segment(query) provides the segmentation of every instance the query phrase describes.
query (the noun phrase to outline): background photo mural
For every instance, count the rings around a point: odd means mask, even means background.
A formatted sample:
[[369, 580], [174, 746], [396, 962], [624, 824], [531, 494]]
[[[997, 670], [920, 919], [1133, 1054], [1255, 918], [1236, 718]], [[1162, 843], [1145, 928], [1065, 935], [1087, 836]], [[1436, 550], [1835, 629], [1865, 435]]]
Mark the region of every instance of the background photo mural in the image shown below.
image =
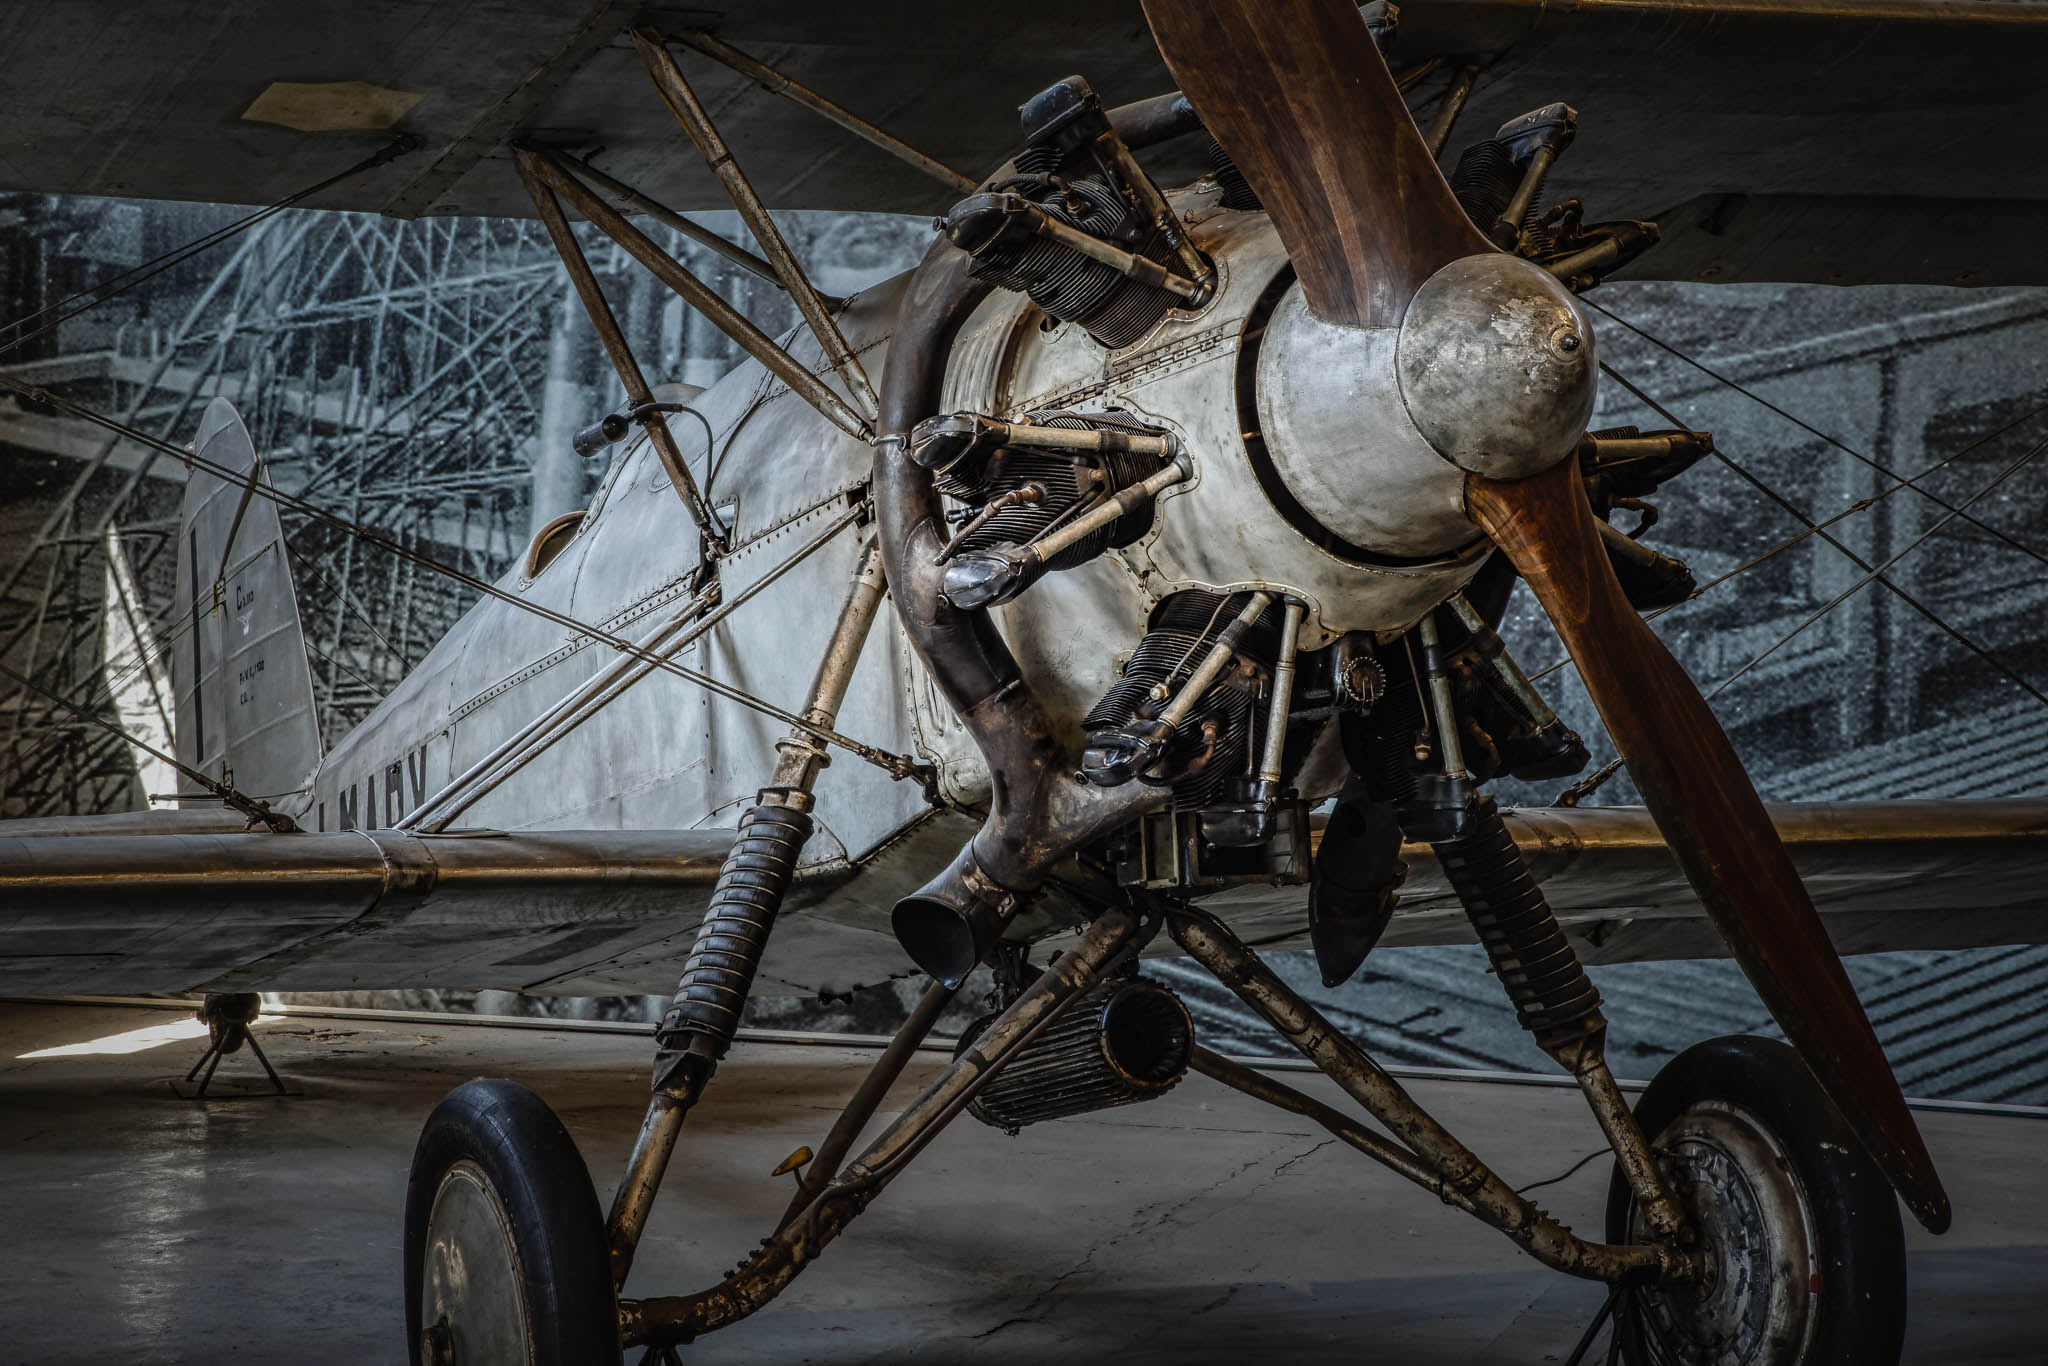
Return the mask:
[[[1607, 366], [1596, 427], [1688, 425], [1713, 431], [1720, 451], [1662, 492], [1645, 542], [1690, 564], [1704, 591], [1655, 625], [1714, 703], [1766, 800], [1954, 798], [2040, 794], [2048, 745], [2047, 462], [2024, 459], [2048, 439], [2048, 291], [1622, 284], [1588, 294]], [[34, 320], [0, 329], [0, 367], [169, 440], [188, 440], [209, 397], [235, 400], [276, 483], [487, 579], [504, 573], [546, 521], [581, 504], [604, 465], [573, 456], [568, 437], [617, 400], [595, 340], [537, 223], [283, 212], [72, 317], [73, 297], [245, 216], [236, 208], [0, 195], [0, 321]], [[166, 653], [179, 639], [171, 579], [182, 472], [172, 461], [7, 398], [0, 405], [0, 816], [132, 810], [173, 783], [154, 763], [41, 695], [69, 697], [146, 739], [170, 734]], [[2033, 1006], [2048, 987], [2048, 948], [1865, 954], [1848, 963], [1908, 1095], [2048, 1105], [2048, 1027]], [[333, 739], [361, 719], [470, 603], [465, 591], [286, 514], [323, 733]], [[1381, 949], [1345, 987], [1323, 990], [1306, 955], [1276, 955], [1288, 978], [1389, 1062], [1502, 1070], [1552, 1070], [1518, 1028], [1477, 947]], [[1616, 1072], [1637, 1078], [1709, 1033], [1773, 1032], [1767, 1014], [1732, 963], [1703, 960], [1590, 968], [1607, 1001]], [[740, 360], [733, 345], [594, 236], [586, 245], [652, 378], [707, 385]], [[931, 232], [922, 218], [813, 213], [787, 215], [783, 231], [822, 289], [843, 295], [914, 263]], [[1539, 610], [1519, 591], [1502, 634], [1554, 705], [1589, 741], [1594, 777], [1615, 753]], [[757, 999], [753, 1024], [872, 1033], [892, 1028], [917, 991], [908, 976], [836, 1000]], [[551, 1000], [494, 993], [404, 993], [376, 1003], [652, 1020], [663, 999]], [[1213, 1048], [1240, 1054], [1284, 1051], [1213, 984], [1161, 961]], [[660, 228], [663, 244], [774, 335], [797, 323], [783, 295]], [[1627, 772], [1618, 770], [1582, 801], [1634, 803]], [[1557, 801], [1561, 784], [1499, 788], [1504, 804]], [[714, 229], [744, 238], [732, 215], [703, 215]]]

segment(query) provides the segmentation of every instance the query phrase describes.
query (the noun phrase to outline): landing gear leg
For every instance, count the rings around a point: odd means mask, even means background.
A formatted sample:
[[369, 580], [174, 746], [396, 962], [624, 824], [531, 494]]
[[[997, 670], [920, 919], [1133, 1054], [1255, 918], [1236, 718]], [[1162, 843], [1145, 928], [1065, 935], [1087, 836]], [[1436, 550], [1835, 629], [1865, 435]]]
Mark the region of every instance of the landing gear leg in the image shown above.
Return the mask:
[[[1629, 1286], [1617, 1306], [1616, 1331], [1622, 1361], [1634, 1366], [1700, 1362], [1729, 1366], [1813, 1366], [1836, 1362], [1897, 1366], [1905, 1327], [1906, 1277], [1902, 1226], [1893, 1190], [1787, 1044], [1755, 1037], [1727, 1037], [1696, 1044], [1665, 1065], [1639, 1101], [1634, 1112], [1697, 1236], [1708, 1274], [1698, 1286]], [[1628, 1182], [1617, 1172], [1609, 1188], [1607, 1236], [1631, 1242], [1649, 1234]]]
[[621, 1362], [619, 1294], [685, 1116], [729, 1047], [811, 823], [812, 788], [828, 757], [817, 732], [832, 725], [885, 589], [880, 553], [871, 544], [859, 553], [852, 583], [799, 724], [780, 745], [774, 776], [741, 821], [669, 1012], [661, 1023], [652, 1099], [608, 1219], [600, 1217], [588, 1172], [572, 1140], [543, 1102], [510, 1081], [473, 1081], [450, 1094], [430, 1118], [415, 1155], [406, 1216], [408, 1323], [413, 1366], [493, 1366], [502, 1361], [544, 1366]]

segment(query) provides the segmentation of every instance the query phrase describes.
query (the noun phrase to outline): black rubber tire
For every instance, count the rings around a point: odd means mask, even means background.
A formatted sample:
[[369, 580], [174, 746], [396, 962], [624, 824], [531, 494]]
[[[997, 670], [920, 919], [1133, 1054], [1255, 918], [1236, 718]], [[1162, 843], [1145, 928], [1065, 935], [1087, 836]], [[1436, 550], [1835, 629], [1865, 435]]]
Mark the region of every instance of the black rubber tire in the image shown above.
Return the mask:
[[[525, 1326], [532, 1366], [599, 1366], [622, 1361], [616, 1296], [612, 1286], [606, 1232], [588, 1170], [565, 1127], [541, 1098], [512, 1081], [480, 1079], [465, 1083], [443, 1099], [427, 1120], [416, 1148], [407, 1193], [404, 1231], [407, 1331], [411, 1363], [421, 1366], [423, 1278], [429, 1217], [442, 1182], [452, 1167], [465, 1160], [481, 1169], [511, 1228], [527, 1307]], [[464, 1366], [492, 1366], [496, 1363], [460, 1363]]]
[[[1906, 1316], [1906, 1276], [1903, 1227], [1894, 1191], [1819, 1088], [1795, 1050], [1783, 1042], [1751, 1036], [1730, 1036], [1705, 1041], [1685, 1050], [1659, 1071], [1634, 1109], [1653, 1146], [1678, 1116], [1706, 1101], [1735, 1107], [1769, 1130], [1788, 1159], [1811, 1218], [1807, 1236], [1819, 1278], [1813, 1331], [1795, 1366], [1895, 1366], [1901, 1355]], [[1618, 1168], [1612, 1176], [1607, 1206], [1607, 1237], [1626, 1242], [1634, 1198]], [[1651, 1366], [1662, 1359], [1647, 1349], [1626, 1313], [1621, 1324], [1623, 1359], [1632, 1366]]]

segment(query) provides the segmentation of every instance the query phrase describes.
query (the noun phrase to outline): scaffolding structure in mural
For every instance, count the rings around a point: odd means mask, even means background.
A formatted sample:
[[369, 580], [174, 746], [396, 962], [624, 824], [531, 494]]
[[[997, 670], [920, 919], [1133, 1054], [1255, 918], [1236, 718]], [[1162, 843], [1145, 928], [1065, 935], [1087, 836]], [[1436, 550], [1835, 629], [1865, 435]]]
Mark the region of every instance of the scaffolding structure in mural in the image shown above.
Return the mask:
[[[526, 540], [532, 451], [544, 401], [535, 376], [575, 368], [577, 357], [553, 338], [562, 290], [560, 267], [537, 225], [495, 219], [404, 221], [307, 212], [282, 215], [242, 235], [170, 320], [128, 323], [104, 347], [10, 363], [10, 371], [61, 392], [88, 397], [129, 425], [171, 442], [188, 439], [208, 398], [225, 395], [241, 410], [271, 480], [483, 577], [496, 577]], [[0, 419], [0, 440], [50, 459], [44, 488], [19, 491], [11, 554], [0, 574], [0, 662], [17, 677], [0, 744], [0, 783], [9, 816], [139, 805], [135, 759], [119, 737], [87, 724], [52, 699], [86, 702], [109, 715], [189, 625], [171, 601], [182, 469], [169, 457], [12, 405]], [[468, 605], [449, 583], [402, 562], [366, 563], [354, 539], [288, 523], [322, 719], [329, 740], [360, 720]], [[145, 645], [108, 646], [110, 620]]]

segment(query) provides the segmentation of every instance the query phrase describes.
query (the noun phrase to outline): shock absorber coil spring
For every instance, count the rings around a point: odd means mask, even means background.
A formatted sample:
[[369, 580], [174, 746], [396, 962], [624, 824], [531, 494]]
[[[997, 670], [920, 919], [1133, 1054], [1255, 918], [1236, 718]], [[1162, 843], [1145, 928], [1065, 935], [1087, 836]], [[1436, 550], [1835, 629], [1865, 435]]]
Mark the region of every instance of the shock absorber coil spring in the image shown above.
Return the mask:
[[798, 856], [814, 825], [808, 811], [784, 802], [807, 794], [770, 791], [740, 819], [737, 840], [723, 863], [710, 903], [669, 1008], [656, 1033], [661, 1047], [718, 1061], [727, 1052], [739, 1026], [741, 1013], [760, 965], [772, 925], [793, 876]]
[[1600, 999], [1490, 797], [1474, 796], [1467, 805], [1463, 833], [1433, 846], [1448, 881], [1458, 894], [1500, 980], [1516, 1006], [1519, 1021], [1553, 1057], [1605, 1031]]

